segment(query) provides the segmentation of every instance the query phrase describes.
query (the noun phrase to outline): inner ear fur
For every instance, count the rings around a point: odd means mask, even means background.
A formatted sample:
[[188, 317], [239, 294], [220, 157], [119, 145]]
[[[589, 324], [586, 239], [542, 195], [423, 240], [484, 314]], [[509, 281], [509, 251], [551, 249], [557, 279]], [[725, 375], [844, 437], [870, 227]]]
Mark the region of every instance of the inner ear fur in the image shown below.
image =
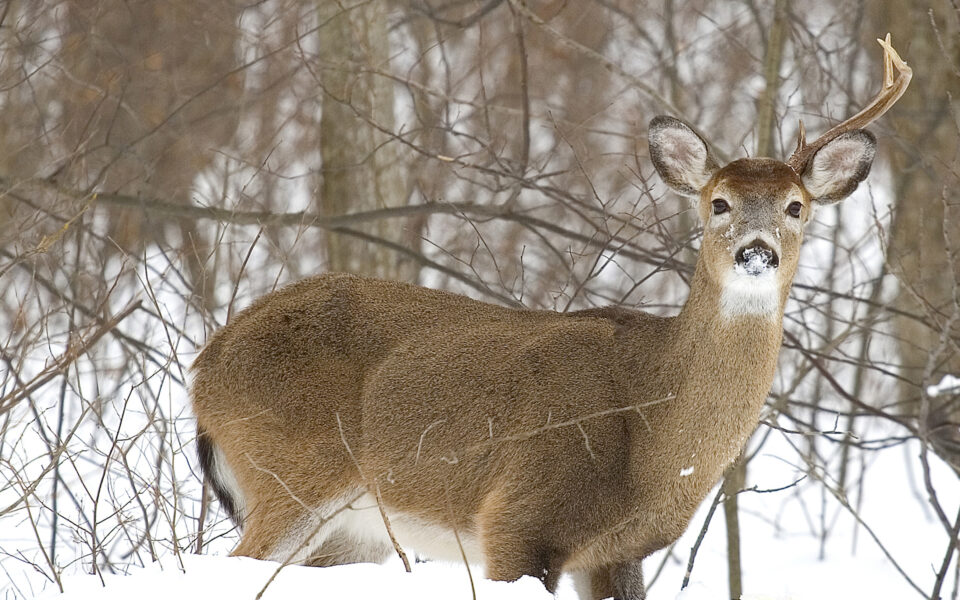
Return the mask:
[[814, 202], [821, 204], [831, 204], [842, 200], [851, 194], [869, 173], [876, 152], [876, 138], [866, 130], [853, 130], [843, 134], [826, 144], [810, 159], [800, 178]]
[[648, 134], [649, 150], [652, 162], [663, 181], [678, 193], [688, 196], [697, 196], [718, 168], [718, 164], [711, 154], [707, 143], [687, 125], [678, 119], [667, 116], [657, 116], [650, 122]]

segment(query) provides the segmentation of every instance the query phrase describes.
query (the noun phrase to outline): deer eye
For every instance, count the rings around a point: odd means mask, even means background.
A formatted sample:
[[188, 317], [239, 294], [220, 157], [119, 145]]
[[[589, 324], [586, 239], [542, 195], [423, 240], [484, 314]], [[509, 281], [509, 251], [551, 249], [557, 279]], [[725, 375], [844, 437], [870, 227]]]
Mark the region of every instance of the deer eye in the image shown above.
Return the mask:
[[730, 208], [729, 204], [724, 200], [719, 198], [712, 200], [713, 214], [718, 215], [727, 212]]
[[796, 201], [789, 204], [787, 208], [787, 213], [793, 217], [798, 218], [800, 217], [803, 206], [801, 202]]

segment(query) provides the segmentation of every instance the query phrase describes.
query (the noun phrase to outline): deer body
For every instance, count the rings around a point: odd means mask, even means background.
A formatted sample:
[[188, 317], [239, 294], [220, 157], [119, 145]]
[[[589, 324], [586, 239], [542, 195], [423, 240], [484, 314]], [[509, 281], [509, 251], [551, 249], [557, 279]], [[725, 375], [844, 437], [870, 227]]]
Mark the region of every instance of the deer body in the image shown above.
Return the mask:
[[[644, 556], [670, 542], [684, 530], [695, 509], [752, 432], [773, 376], [780, 340], [780, 322], [767, 318], [724, 319], [714, 292], [692, 297], [679, 317], [661, 318], [623, 309], [599, 309], [567, 314], [501, 308], [443, 292], [346, 275], [330, 275], [307, 280], [262, 299], [213, 338], [197, 362], [193, 396], [201, 427], [226, 455], [243, 496], [245, 536], [236, 553], [283, 560], [301, 544], [302, 561], [324, 551], [290, 528], [296, 522], [306, 531], [333, 506], [345, 501], [372, 518], [381, 554], [391, 549], [370, 489], [377, 484], [390, 519], [413, 528], [426, 523], [477, 541], [491, 577], [509, 579], [545, 571], [590, 570]], [[743, 376], [737, 365], [761, 365], [761, 377]], [[208, 377], [227, 370], [230, 378]]]
[[552, 592], [562, 571], [576, 574], [582, 597], [644, 598], [639, 560], [674, 541], [686, 528], [696, 508], [741, 449], [754, 428], [773, 379], [781, 340], [783, 310], [797, 266], [803, 229], [815, 204], [842, 200], [867, 175], [874, 151], [873, 137], [861, 130], [833, 132], [796, 165], [769, 159], [741, 159], [719, 169], [702, 139], [677, 119], [658, 117], [650, 125], [651, 158], [662, 178], [677, 191], [693, 196], [705, 231], [688, 299], [678, 316], [664, 318], [622, 308], [591, 309], [567, 314], [499, 307], [441, 291], [341, 274], [324, 275], [300, 282], [258, 300], [213, 336], [194, 364], [192, 388], [202, 466], [219, 499], [244, 530], [235, 554], [322, 566], [384, 559], [394, 549], [387, 528], [390, 522], [396, 542], [430, 556], [483, 563], [490, 578], [504, 581], [534, 575]]

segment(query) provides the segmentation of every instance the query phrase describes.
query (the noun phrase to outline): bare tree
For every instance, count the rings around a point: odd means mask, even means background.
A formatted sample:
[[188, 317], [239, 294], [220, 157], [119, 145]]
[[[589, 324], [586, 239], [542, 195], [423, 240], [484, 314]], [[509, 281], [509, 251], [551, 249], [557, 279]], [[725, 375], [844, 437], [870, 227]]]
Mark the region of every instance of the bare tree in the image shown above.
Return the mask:
[[[960, 96], [960, 46], [957, 35], [960, 24], [955, 9], [942, 2], [929, 11], [911, 11], [893, 23], [894, 34], [914, 41], [911, 50], [915, 62], [929, 67], [900, 111], [901, 118], [894, 123], [894, 131], [903, 142], [891, 150], [896, 204], [887, 257], [890, 270], [900, 282], [896, 305], [902, 312], [894, 320], [903, 377], [898, 388], [902, 413], [921, 420], [918, 424], [935, 451], [960, 471], [960, 440], [957, 429], [960, 424], [960, 396], [940, 395], [931, 405], [924, 388], [938, 382], [944, 375], [960, 372], [960, 326], [958, 284], [960, 277], [956, 240], [960, 239], [960, 220], [955, 199], [959, 183], [957, 100]], [[892, 7], [882, 3], [873, 7], [875, 19]]]
[[[338, 214], [405, 205], [410, 195], [404, 148], [390, 136], [396, 130], [394, 114], [394, 82], [378, 73], [382, 69], [388, 69], [391, 56], [387, 22], [389, 5], [384, 3], [357, 2], [352, 4], [321, 1], [317, 5], [319, 23], [317, 57], [319, 63], [317, 83], [324, 92], [319, 137], [322, 165], [318, 204], [321, 214]], [[411, 280], [415, 280], [419, 265], [381, 245], [373, 245], [364, 239], [333, 235], [327, 241], [329, 269]], [[405, 241], [407, 246], [417, 248], [419, 231], [398, 232], [396, 227], [386, 221], [373, 223], [369, 234], [389, 242]]]
[[[507, 305], [568, 310], [621, 303], [671, 315], [686, 295], [697, 233], [695, 216], [656, 182], [646, 151], [644, 126], [654, 114], [671, 114], [697, 126], [722, 158], [759, 153], [783, 158], [793, 151], [800, 117], [811, 134], [843, 119], [876, 91], [876, 37], [889, 31], [917, 75], [905, 98], [875, 129], [884, 152], [864, 190], [844, 208], [822, 210], [811, 231], [787, 315], [779, 378], [740, 469], [715, 498], [729, 508], [731, 549], [765, 543], [733, 532], [745, 498], [758, 483], [750, 463], [777, 439], [807, 478], [770, 495], [803, 505], [823, 556], [834, 547], [834, 522], [844, 517], [888, 555], [907, 586], [926, 598], [944, 597], [956, 569], [958, 520], [939, 462], [958, 468], [957, 392], [940, 379], [960, 371], [957, 249], [959, 39], [956, 3], [791, 0], [776, 3], [667, 0], [654, 4], [617, 1], [395, 0], [369, 2], [44, 0], [0, 4], [0, 505], [0, 567], [30, 562], [55, 585], [64, 570], [108, 571], [188, 551], [228, 550], [237, 539], [217, 502], [207, 503], [194, 469], [194, 425], [185, 404], [186, 371], [208, 334], [266, 291], [316, 272], [340, 269], [429, 284]], [[910, 572], [864, 514], [871, 460], [901, 448], [921, 482], [915, 503], [943, 528], [933, 574]], [[731, 580], [749, 591], [751, 564], [731, 551]], [[2, 538], [14, 523], [33, 525], [29, 541]], [[26, 575], [15, 576], [9, 589], [22, 596]]]

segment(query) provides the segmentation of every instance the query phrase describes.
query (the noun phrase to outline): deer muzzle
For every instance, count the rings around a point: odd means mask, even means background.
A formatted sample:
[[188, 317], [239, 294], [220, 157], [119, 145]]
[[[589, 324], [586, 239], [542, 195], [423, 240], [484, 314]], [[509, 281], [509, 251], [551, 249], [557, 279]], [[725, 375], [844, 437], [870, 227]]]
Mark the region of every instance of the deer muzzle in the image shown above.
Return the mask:
[[779, 266], [779, 258], [777, 252], [766, 243], [760, 239], [756, 239], [738, 250], [735, 256], [735, 269], [741, 273], [753, 276], [759, 276]]

